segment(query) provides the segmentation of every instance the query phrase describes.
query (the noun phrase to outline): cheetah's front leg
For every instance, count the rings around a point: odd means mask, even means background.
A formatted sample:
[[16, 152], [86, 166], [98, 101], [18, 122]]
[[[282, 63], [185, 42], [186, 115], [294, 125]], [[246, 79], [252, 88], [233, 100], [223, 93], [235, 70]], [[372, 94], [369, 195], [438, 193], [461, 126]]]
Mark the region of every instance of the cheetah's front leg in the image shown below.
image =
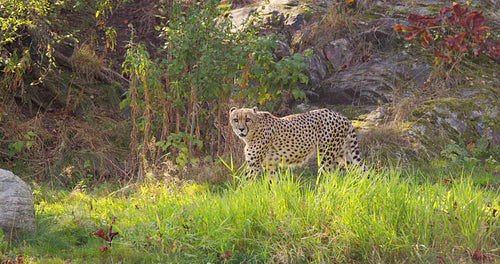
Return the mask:
[[245, 157], [247, 162], [246, 175], [247, 177], [251, 176], [251, 177], [255, 176], [262, 167], [262, 165], [265, 154], [264, 155], [265, 148], [261, 145], [256, 144], [252, 145], [247, 144], [245, 147]]

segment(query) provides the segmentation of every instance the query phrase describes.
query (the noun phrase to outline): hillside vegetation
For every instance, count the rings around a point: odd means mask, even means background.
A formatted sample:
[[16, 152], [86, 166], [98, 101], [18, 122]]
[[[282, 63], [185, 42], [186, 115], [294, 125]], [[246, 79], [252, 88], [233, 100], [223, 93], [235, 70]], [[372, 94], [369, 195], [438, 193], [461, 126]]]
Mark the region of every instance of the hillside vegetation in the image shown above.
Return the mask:
[[[293, 107], [304, 102], [336, 109], [353, 120], [362, 135], [361, 146], [368, 163], [422, 160], [441, 158], [441, 151], [447, 159], [458, 151], [459, 159], [472, 158], [483, 164], [498, 159], [500, 137], [498, 94], [497, 56], [499, 52], [498, 31], [500, 25], [493, 1], [463, 3], [460, 10], [440, 2], [395, 4], [369, 1], [328, 3], [312, 1], [273, 1], [269, 4], [250, 1], [219, 2], [161, 1], [75, 1], [5, 2], [2, 7], [1, 69], [4, 73], [1, 82], [0, 149], [5, 167], [35, 180], [49, 181], [64, 186], [74, 186], [82, 182], [141, 179], [148, 173], [186, 175], [186, 169], [205, 176], [196, 179], [216, 181], [228, 180], [222, 173], [202, 170], [224, 156], [234, 155], [240, 165], [242, 146], [228, 128], [227, 113], [230, 106], [256, 106], [282, 116], [302, 110]], [[469, 32], [458, 22], [443, 22], [438, 15], [433, 21], [430, 16], [439, 12], [458, 21], [466, 20], [476, 28]], [[256, 14], [237, 27], [231, 19], [240, 10], [248, 9]], [[353, 47], [341, 52], [350, 57], [336, 57], [338, 43], [352, 43]], [[406, 41], [392, 28], [406, 32]], [[430, 14], [409, 16], [413, 12]]]
[[[101, 0], [25, 1], [3, 0], [0, 4], [0, 167], [14, 172], [32, 186], [38, 231], [20, 236], [0, 232], [0, 262], [5, 263], [222, 263], [481, 263], [499, 261], [500, 207], [500, 82], [498, 59], [500, 55], [500, 15], [497, 1], [349, 1], [285, 0], [257, 1]], [[278, 182], [267, 182], [265, 174], [253, 179], [243, 178], [243, 144], [228, 127], [227, 112], [233, 106], [257, 107], [281, 116], [327, 106], [350, 118], [360, 136], [360, 148], [368, 171], [350, 170], [317, 175], [314, 166], [280, 171]]]

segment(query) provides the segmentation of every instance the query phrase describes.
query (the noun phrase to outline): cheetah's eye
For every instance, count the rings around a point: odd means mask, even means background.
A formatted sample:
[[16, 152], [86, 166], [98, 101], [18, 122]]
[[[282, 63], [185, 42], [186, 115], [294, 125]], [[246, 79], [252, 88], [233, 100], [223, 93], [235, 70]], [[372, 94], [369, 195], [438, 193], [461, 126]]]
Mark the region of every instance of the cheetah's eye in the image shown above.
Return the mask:
[[251, 119], [250, 118], [246, 118], [246, 123], [252, 122], [251, 121]]
[[238, 123], [239, 120], [237, 119], [233, 119], [234, 124], [235, 123]]

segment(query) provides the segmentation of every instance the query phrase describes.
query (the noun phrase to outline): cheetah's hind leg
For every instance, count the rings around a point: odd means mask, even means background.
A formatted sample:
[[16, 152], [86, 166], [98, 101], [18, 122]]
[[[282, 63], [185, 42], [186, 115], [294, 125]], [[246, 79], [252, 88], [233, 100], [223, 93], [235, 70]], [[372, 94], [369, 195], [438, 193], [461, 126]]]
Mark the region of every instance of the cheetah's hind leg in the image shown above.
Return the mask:
[[338, 158], [335, 157], [335, 150], [334, 152], [331, 145], [320, 145], [317, 149], [318, 174], [318, 175], [322, 173], [323, 172], [331, 172], [337, 169], [337, 168], [341, 163], [338, 162]]
[[345, 166], [346, 168], [355, 166], [360, 164], [361, 162], [361, 157], [358, 144], [357, 137], [356, 133], [355, 133], [354, 129], [351, 129], [351, 131], [344, 142], [343, 149]]

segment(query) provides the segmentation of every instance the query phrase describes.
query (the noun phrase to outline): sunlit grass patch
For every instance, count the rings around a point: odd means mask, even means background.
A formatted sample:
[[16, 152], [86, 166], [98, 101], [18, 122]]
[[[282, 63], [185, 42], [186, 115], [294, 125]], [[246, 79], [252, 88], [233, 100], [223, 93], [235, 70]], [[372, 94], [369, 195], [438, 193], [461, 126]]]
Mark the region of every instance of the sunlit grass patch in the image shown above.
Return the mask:
[[[222, 188], [191, 182], [167, 182], [149, 181], [110, 192], [76, 189], [70, 192], [46, 190], [42, 188], [35, 190], [35, 202], [38, 231], [10, 244], [9, 251], [36, 257], [40, 262], [72, 260], [72, 263], [98, 262], [103, 263], [125, 262], [130, 263], [171, 262], [198, 263], [217, 262], [246, 263], [261, 262], [265, 263], [336, 262], [433, 262], [438, 257], [451, 262], [460, 260], [473, 261], [475, 251], [491, 259], [498, 258], [500, 231], [500, 223], [498, 214], [500, 197], [498, 189], [473, 182], [477, 171], [466, 169], [452, 177], [444, 170], [435, 170], [436, 175], [427, 178], [416, 170], [409, 172], [394, 168], [379, 173], [350, 170], [322, 174], [316, 182], [295, 175], [289, 169], [278, 173], [278, 181], [269, 181], [265, 175], [250, 180], [239, 177], [245, 184], [238, 184], [238, 179]], [[108, 244], [100, 238], [91, 234], [101, 228], [106, 232], [110, 226], [119, 233], [105, 251], [101, 252], [100, 247]]]

